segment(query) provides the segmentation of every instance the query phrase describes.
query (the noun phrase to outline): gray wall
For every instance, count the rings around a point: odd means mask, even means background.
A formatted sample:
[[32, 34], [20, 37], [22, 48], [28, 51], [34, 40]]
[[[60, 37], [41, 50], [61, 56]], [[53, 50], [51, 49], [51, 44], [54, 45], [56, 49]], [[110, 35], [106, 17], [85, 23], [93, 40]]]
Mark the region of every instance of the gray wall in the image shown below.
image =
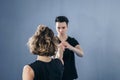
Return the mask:
[[30, 63], [36, 59], [36, 57], [29, 53], [29, 51], [26, 45], [28, 39], [35, 31], [38, 24], [44, 24], [51, 27], [54, 31], [56, 35], [55, 28], [54, 18], [59, 15], [63, 15], [67, 16], [70, 20], [68, 35], [75, 37], [79, 42], [84, 51], [84, 57], [80, 58], [76, 56], [76, 64], [79, 77], [78, 80], [120, 80], [120, 26], [120, 0], [0, 0], [0, 72], [0, 80], [21, 80], [22, 69], [24, 65]]

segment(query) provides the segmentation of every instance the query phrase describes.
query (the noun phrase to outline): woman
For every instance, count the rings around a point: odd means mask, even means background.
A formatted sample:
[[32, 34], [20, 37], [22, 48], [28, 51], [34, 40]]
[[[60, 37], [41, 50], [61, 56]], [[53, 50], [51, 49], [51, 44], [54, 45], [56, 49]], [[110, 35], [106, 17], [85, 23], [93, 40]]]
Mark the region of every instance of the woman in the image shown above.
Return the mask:
[[[33, 36], [29, 39], [28, 44], [28, 46], [30, 50], [30, 52], [36, 55], [37, 55], [37, 60], [36, 60], [32, 63], [24, 66], [23, 71], [23, 72], [22, 76], [23, 80], [62, 80], [63, 66], [63, 60], [62, 60], [64, 48], [61, 43], [59, 46], [56, 46], [55, 42], [56, 42], [55, 40], [53, 31], [49, 28], [43, 25], [39, 25], [36, 31]], [[58, 52], [56, 53], [60, 55], [57, 55], [57, 58], [53, 59], [52, 60], [51, 56], [55, 56], [55, 52]]]

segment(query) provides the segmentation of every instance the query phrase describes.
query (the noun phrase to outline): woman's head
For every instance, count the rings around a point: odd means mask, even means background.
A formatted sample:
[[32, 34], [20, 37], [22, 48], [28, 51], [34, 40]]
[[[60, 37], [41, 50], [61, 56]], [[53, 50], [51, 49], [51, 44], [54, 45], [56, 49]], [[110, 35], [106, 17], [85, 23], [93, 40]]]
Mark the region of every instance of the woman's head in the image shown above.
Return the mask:
[[32, 37], [30, 37], [30, 39], [28, 41], [28, 46], [30, 50], [31, 53], [42, 56], [51, 56], [55, 55], [56, 48], [54, 35], [53, 31], [49, 28], [43, 25], [39, 25], [36, 31]]

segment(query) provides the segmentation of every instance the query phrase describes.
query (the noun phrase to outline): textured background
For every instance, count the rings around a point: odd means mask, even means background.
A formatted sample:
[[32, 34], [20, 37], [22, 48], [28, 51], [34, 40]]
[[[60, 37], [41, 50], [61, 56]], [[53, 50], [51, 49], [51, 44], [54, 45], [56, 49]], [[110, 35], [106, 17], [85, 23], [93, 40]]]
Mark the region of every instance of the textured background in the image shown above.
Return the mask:
[[56, 35], [54, 20], [56, 16], [60, 15], [64, 15], [68, 17], [70, 21], [68, 34], [71, 36], [75, 37], [79, 42], [84, 51], [84, 57], [80, 58], [76, 56], [76, 64], [79, 77], [77, 80], [120, 80], [120, 26], [120, 0], [0, 0], [0, 79], [3, 80], [21, 80], [22, 73], [22, 69], [24, 65], [32, 62], [36, 59], [36, 56], [34, 56], [30, 53], [29, 52], [28, 48], [26, 45], [28, 38], [34, 33], [36, 29], [38, 24], [44, 24], [51, 27], [55, 33]]

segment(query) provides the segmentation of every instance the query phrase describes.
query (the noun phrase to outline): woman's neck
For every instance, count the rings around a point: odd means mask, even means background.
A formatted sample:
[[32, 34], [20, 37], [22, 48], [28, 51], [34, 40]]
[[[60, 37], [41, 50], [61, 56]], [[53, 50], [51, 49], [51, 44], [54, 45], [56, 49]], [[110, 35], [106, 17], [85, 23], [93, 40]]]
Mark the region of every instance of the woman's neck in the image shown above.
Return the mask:
[[38, 56], [37, 59], [38, 60], [45, 62], [50, 62], [51, 61], [51, 57], [49, 56]]

